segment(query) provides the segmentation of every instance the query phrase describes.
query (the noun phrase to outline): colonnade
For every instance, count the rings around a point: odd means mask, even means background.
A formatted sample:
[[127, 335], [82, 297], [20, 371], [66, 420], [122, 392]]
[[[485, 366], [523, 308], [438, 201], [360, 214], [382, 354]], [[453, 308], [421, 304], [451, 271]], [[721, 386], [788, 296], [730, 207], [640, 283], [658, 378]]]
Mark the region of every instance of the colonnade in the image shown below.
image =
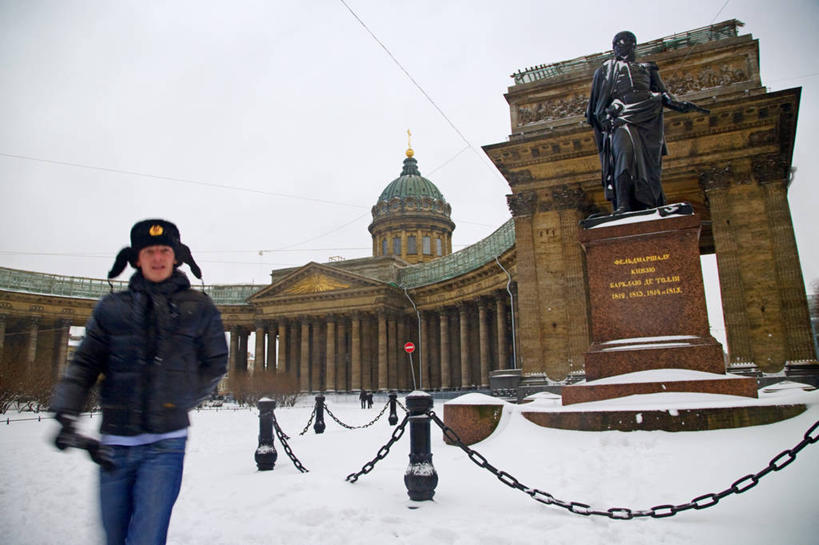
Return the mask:
[[[469, 389], [489, 386], [489, 371], [512, 367], [512, 332], [509, 297], [504, 290], [489, 295], [461, 301], [456, 304], [422, 309], [417, 314], [410, 309], [379, 309], [277, 318], [244, 325], [229, 324], [229, 372], [273, 373], [292, 377], [301, 392], [346, 392], [364, 389], [372, 391], [424, 389], [429, 390]], [[0, 313], [0, 363], [9, 376], [25, 379], [40, 377], [54, 380], [63, 373], [68, 361], [71, 319], [42, 316], [11, 316]], [[403, 347], [408, 340], [418, 347], [412, 355], [412, 367]], [[250, 333], [255, 333], [255, 347], [250, 347]], [[251, 366], [248, 355], [253, 350], [255, 357]]]
[[[488, 387], [490, 370], [513, 367], [509, 295], [503, 290], [491, 295], [459, 302], [455, 305], [420, 310], [419, 314], [391, 309], [280, 318], [257, 322], [252, 327], [235, 325], [230, 328], [230, 372], [275, 373], [296, 378], [301, 392], [341, 392], [365, 390], [458, 389]], [[251, 370], [248, 365], [248, 345], [250, 332], [255, 332], [255, 360]], [[403, 347], [408, 340], [417, 346], [411, 366]]]
[[17, 381], [29, 381], [33, 379], [41, 379], [52, 380], [61, 375], [67, 365], [71, 320], [66, 318], [53, 318], [36, 315], [28, 316], [10, 316], [0, 313], [0, 364], [8, 380]]

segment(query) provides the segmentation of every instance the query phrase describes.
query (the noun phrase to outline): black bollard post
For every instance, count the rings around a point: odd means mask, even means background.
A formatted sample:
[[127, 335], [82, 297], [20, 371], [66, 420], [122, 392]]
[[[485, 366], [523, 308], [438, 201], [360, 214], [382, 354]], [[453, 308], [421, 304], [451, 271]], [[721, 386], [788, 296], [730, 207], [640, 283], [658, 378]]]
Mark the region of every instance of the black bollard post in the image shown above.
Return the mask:
[[389, 404], [390, 412], [388, 420], [389, 425], [394, 426], [397, 424], [398, 420], [396, 409], [397, 393], [393, 391], [389, 393]]
[[260, 471], [273, 470], [277, 457], [277, 452], [274, 445], [273, 432], [273, 414], [276, 404], [274, 400], [265, 397], [259, 400], [258, 404], [259, 414], [259, 443], [255, 453], [255, 459], [257, 467]]
[[432, 458], [430, 438], [430, 417], [425, 414], [433, 407], [432, 397], [425, 392], [415, 391], [408, 395], [406, 399], [409, 415], [410, 437], [410, 463], [405, 473], [404, 479], [408, 495], [412, 501], [425, 501], [433, 498], [438, 481], [438, 475], [432, 463]]
[[315, 408], [315, 417], [314, 430], [316, 434], [322, 434], [326, 427], [324, 420], [324, 405], [325, 397], [322, 395], [317, 395], [315, 399], [316, 403]]

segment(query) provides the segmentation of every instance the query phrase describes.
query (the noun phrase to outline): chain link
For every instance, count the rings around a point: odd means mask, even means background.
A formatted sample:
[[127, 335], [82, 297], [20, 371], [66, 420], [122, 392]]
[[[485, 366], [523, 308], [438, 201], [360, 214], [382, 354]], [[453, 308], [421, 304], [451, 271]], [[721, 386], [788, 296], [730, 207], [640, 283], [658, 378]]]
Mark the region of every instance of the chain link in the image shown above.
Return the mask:
[[349, 474], [346, 478], [347, 481], [353, 483], [357, 481], [359, 477], [368, 473], [373, 469], [376, 463], [387, 456], [392, 445], [402, 437], [406, 426], [409, 421], [409, 415], [405, 415], [403, 421], [395, 428], [389, 441], [383, 446], [379, 450], [375, 458], [365, 464], [360, 472]]
[[337, 423], [343, 427], [349, 429], [359, 429], [366, 428], [373, 425], [377, 421], [381, 418], [389, 406], [389, 402], [387, 402], [380, 412], [373, 420], [366, 424], [359, 426], [351, 426], [344, 423], [337, 418], [331, 411], [326, 404], [324, 406], [326, 413]]
[[466, 453], [470, 460], [480, 467], [486, 469], [507, 486], [524, 492], [537, 501], [546, 505], [556, 505], [576, 514], [587, 516], [594, 515], [607, 517], [616, 520], [628, 520], [640, 517], [665, 518], [690, 509], [700, 510], [714, 506], [724, 497], [745, 492], [758, 484], [760, 479], [772, 471], [778, 471], [794, 461], [797, 454], [809, 444], [813, 444], [819, 441], [819, 421], [813, 424], [804, 435], [804, 437], [794, 448], [785, 450], [774, 457], [764, 469], [755, 474], [749, 474], [737, 480], [728, 488], [720, 492], [703, 494], [686, 503], [677, 505], [658, 505], [646, 510], [637, 510], [621, 507], [614, 507], [604, 511], [592, 509], [589, 505], [578, 502], [569, 502], [555, 498], [552, 494], [523, 485], [514, 476], [491, 465], [481, 454], [465, 445], [454, 430], [449, 427], [430, 409], [426, 414], [440, 427], [448, 441], [457, 446]]
[[308, 469], [302, 465], [302, 464], [293, 453], [292, 450], [287, 442], [286, 437], [287, 437], [281, 429], [274, 414], [273, 415], [273, 424], [277, 435], [286, 453], [298, 470], [303, 473], [308, 472]]
[[315, 405], [307, 423], [304, 429], [300, 432], [300, 436], [304, 435], [309, 429], [311, 425], [316, 414], [316, 410]]

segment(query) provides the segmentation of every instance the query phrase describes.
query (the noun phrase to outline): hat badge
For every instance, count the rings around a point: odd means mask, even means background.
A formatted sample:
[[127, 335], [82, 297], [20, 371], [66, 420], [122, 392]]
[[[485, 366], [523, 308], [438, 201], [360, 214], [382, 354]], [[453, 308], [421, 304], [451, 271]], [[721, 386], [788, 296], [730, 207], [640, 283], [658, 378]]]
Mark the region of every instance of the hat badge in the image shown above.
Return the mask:
[[164, 230], [162, 226], [160, 225], [152, 225], [149, 229], [149, 235], [152, 236], [159, 236], [163, 234]]

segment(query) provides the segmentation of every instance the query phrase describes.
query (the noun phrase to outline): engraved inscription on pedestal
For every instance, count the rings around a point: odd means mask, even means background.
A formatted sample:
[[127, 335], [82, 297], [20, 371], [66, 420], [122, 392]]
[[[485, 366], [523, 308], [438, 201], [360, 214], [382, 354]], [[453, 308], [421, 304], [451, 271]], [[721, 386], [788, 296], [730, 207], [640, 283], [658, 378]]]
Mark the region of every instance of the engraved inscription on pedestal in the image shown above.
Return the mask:
[[586, 253], [591, 311], [592, 343], [586, 357], [586, 376], [588, 380], [643, 370], [669, 368], [690, 369], [715, 373], [725, 373], [721, 345], [710, 336], [699, 257], [700, 220], [689, 207], [669, 206], [656, 213], [627, 216], [581, 230], [580, 240]]

